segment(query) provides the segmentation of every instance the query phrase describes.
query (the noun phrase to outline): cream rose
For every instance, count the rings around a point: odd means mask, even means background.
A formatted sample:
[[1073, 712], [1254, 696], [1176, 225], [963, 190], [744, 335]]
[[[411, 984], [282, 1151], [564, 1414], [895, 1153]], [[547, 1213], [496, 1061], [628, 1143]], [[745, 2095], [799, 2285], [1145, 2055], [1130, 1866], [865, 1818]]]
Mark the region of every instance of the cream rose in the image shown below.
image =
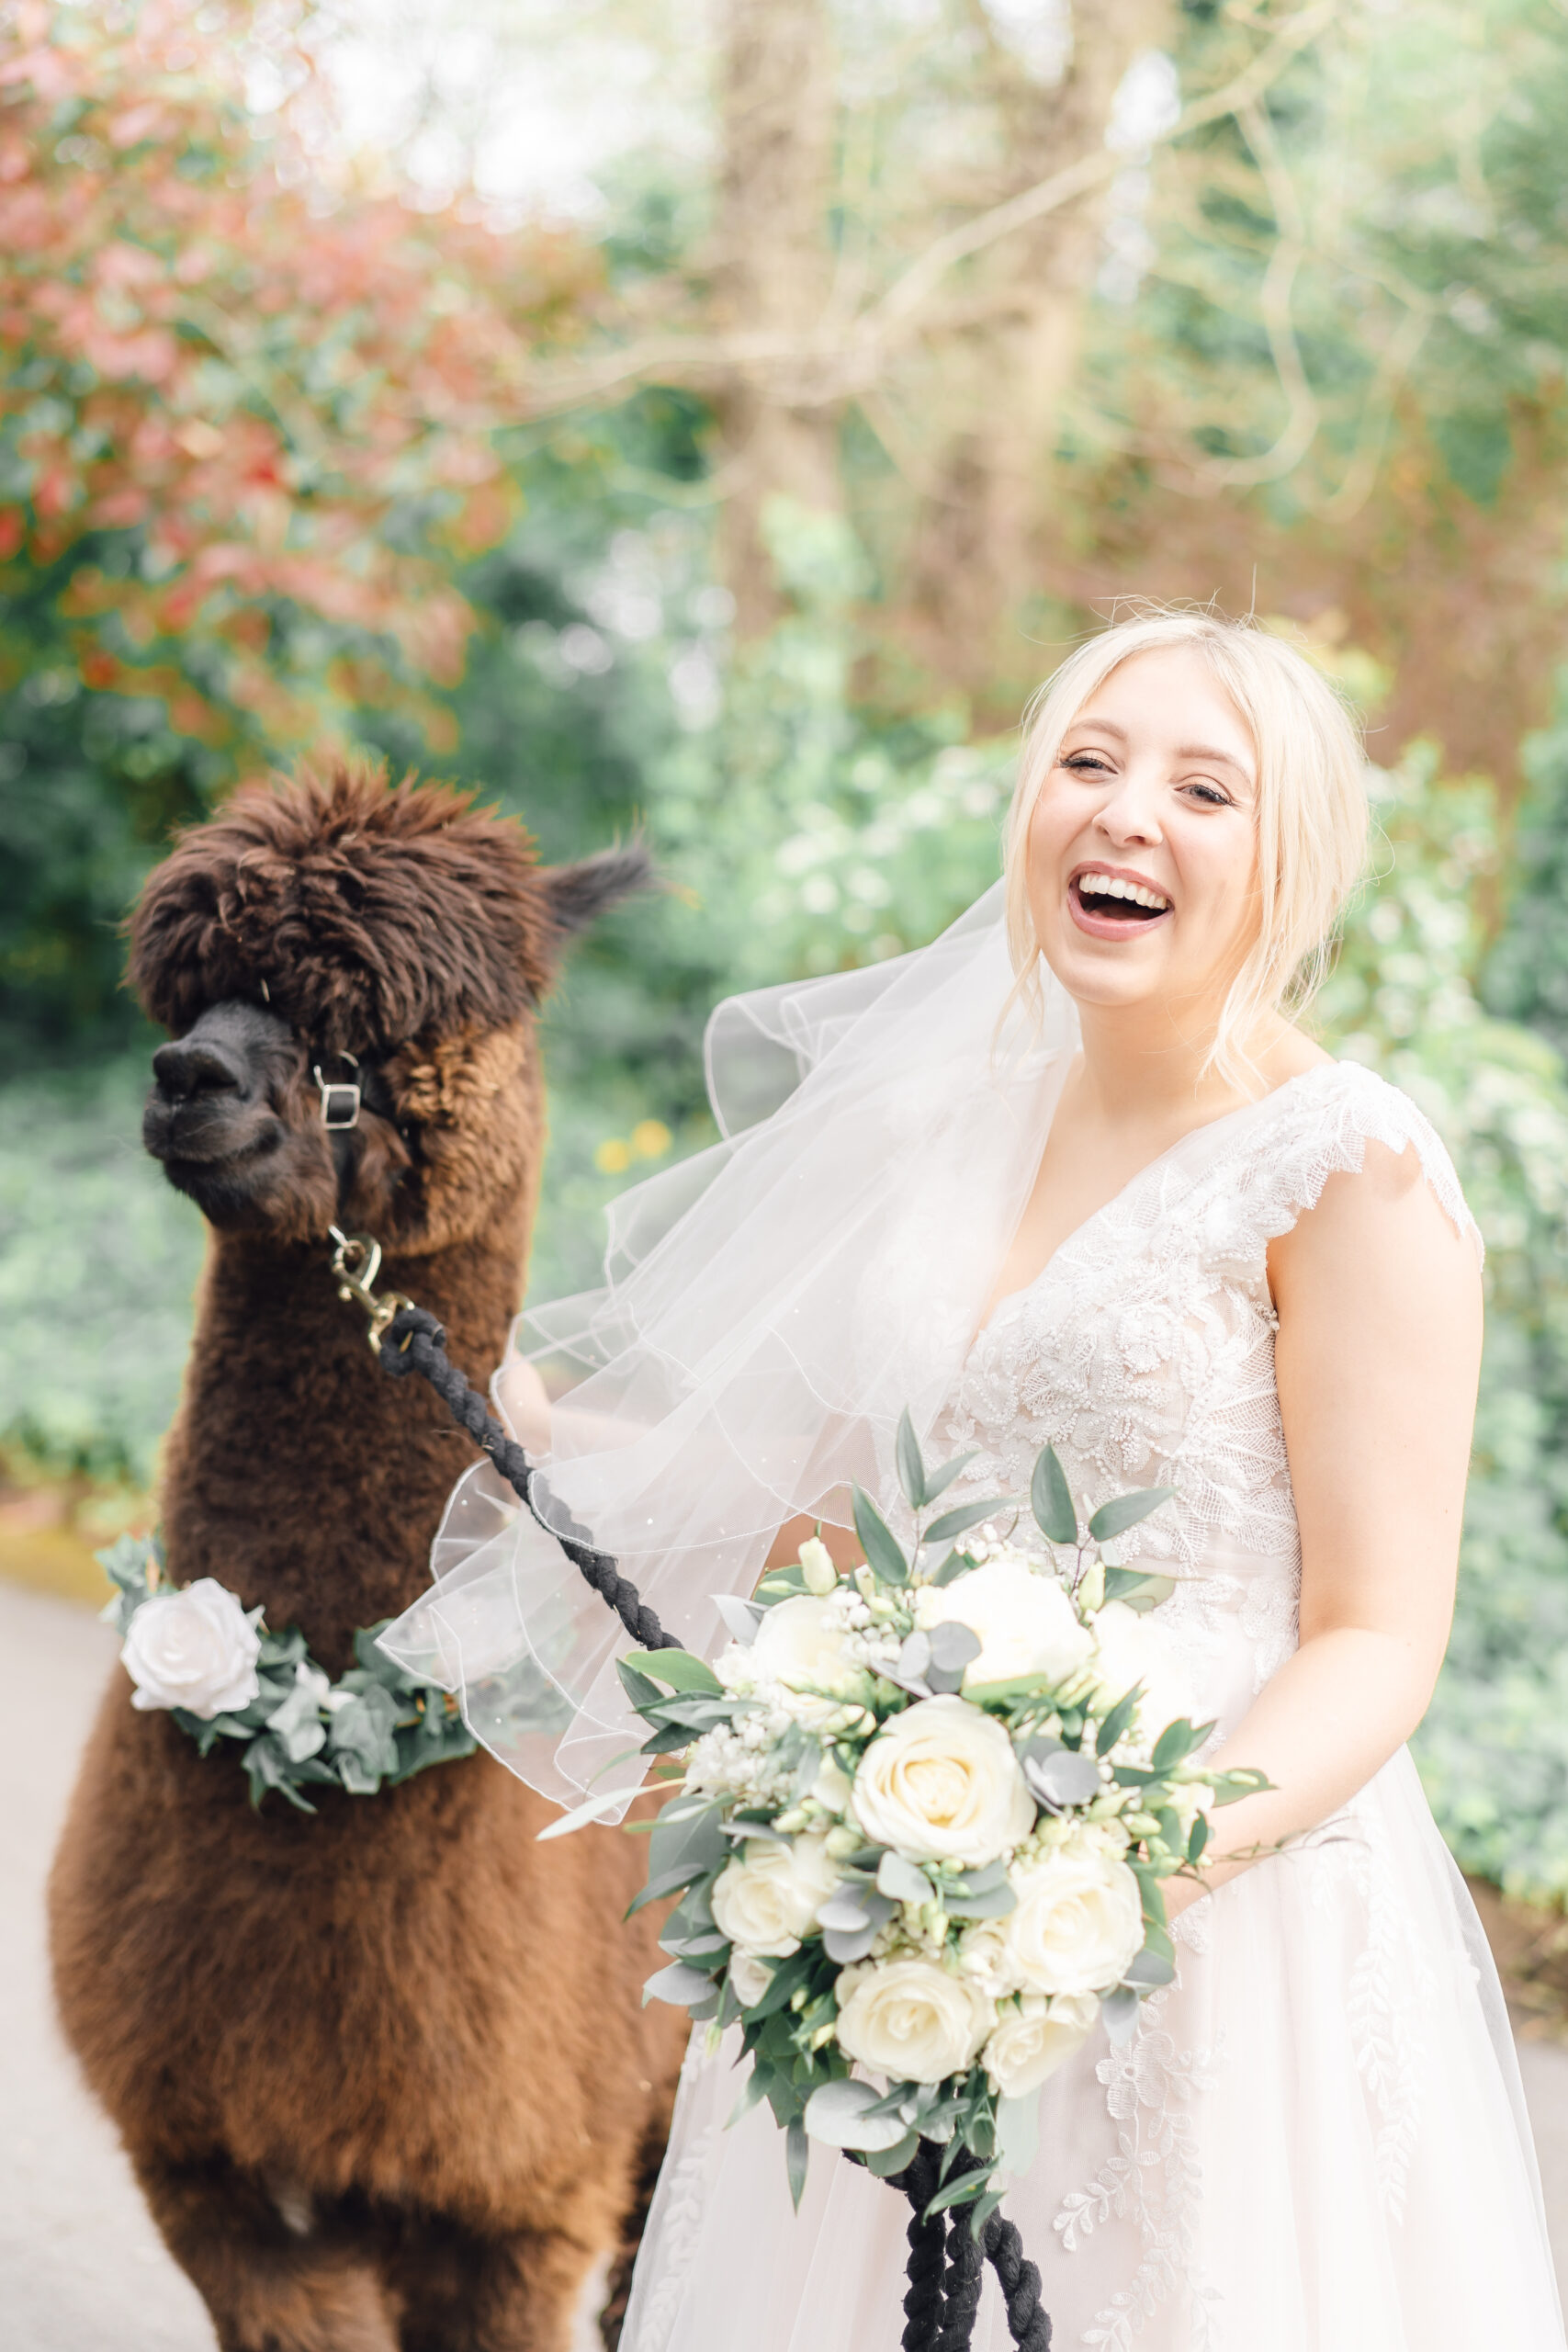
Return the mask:
[[924, 1959], [906, 1959], [875, 1965], [859, 1978], [838, 2018], [838, 2039], [846, 2055], [892, 2079], [935, 2083], [968, 2068], [994, 2023], [995, 2007], [968, 1983]]
[[1122, 1601], [1107, 1602], [1092, 1619], [1096, 1653], [1093, 1672], [1105, 1701], [1114, 1703], [1137, 1683], [1145, 1686], [1136, 1718], [1144, 1744], [1150, 1747], [1170, 1722], [1193, 1716], [1195, 1704], [1165, 1628], [1154, 1622], [1152, 1614], [1136, 1612]]
[[152, 1597], [137, 1608], [121, 1648], [121, 1659], [135, 1684], [132, 1706], [144, 1711], [181, 1708], [206, 1719], [243, 1709], [258, 1695], [259, 1610], [247, 1613], [237, 1596], [209, 1577], [175, 1591]]
[[1035, 1811], [1004, 1727], [956, 1695], [924, 1700], [890, 1719], [864, 1751], [855, 1775], [852, 1809], [869, 1838], [918, 1861], [947, 1861], [968, 1867], [982, 1865], [1021, 1840], [1033, 1826]]
[[739, 1948], [731, 1953], [728, 1969], [729, 1980], [737, 1998], [743, 2007], [750, 2007], [762, 1999], [772, 1981], [772, 1973], [761, 1956]]
[[[795, 1596], [766, 1610], [749, 1654], [753, 1674], [773, 1679], [793, 1693], [788, 1712], [807, 1726], [820, 1726], [837, 1713], [852, 1683], [852, 1671], [843, 1653], [844, 1627], [828, 1599], [807, 1594]], [[836, 1695], [816, 1696], [819, 1690]]]
[[961, 1973], [984, 1995], [998, 1999], [1019, 1991], [1019, 1980], [1003, 1918], [976, 1921], [963, 1930], [958, 1942], [958, 1965]]
[[765, 1957], [784, 1957], [797, 1950], [800, 1939], [814, 1922], [817, 1910], [839, 1884], [841, 1873], [820, 1836], [806, 1835], [788, 1843], [750, 1840], [740, 1857], [730, 1861], [715, 1883], [711, 1899], [715, 1919], [722, 1934], [751, 1953]]
[[917, 1622], [925, 1631], [944, 1621], [966, 1625], [981, 1642], [981, 1653], [964, 1669], [964, 1687], [1040, 1674], [1060, 1681], [1082, 1666], [1093, 1652], [1093, 1636], [1079, 1620], [1063, 1587], [1053, 1575], [1034, 1572], [1021, 1560], [999, 1558], [984, 1564], [943, 1587], [922, 1587], [916, 1599]]
[[982, 2063], [1000, 2097], [1021, 2098], [1035, 2089], [1086, 2041], [1098, 2017], [1099, 2004], [1092, 1995], [1061, 1995], [1048, 2000], [1040, 1994], [1025, 1994], [1015, 2007], [1004, 2008], [982, 2052]]
[[1018, 1904], [1004, 1924], [1018, 1978], [1025, 1988], [1044, 1994], [1090, 1994], [1119, 1983], [1144, 1939], [1141, 1894], [1137, 1878], [1126, 1864], [1095, 1849], [1064, 1847], [1014, 1880]]

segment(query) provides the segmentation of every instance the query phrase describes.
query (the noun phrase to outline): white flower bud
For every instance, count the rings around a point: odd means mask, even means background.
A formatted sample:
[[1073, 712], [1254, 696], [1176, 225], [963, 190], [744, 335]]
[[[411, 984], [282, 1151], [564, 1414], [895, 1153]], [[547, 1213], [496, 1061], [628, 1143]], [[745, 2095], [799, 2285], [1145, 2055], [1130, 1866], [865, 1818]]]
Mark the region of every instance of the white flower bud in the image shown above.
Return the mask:
[[807, 1589], [812, 1595], [824, 1597], [834, 1592], [839, 1585], [838, 1572], [825, 1544], [817, 1536], [807, 1540], [801, 1546], [799, 1559]]

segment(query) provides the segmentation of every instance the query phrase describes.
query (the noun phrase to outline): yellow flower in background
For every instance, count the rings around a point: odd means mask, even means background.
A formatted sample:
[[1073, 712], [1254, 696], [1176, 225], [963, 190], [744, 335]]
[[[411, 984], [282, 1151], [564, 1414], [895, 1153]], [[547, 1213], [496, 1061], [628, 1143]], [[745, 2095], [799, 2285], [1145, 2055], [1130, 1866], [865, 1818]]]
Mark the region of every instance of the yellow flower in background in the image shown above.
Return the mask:
[[635, 1125], [628, 1139], [615, 1137], [605, 1139], [595, 1148], [593, 1159], [596, 1169], [605, 1175], [617, 1175], [626, 1172], [634, 1159], [657, 1159], [669, 1151], [672, 1141], [671, 1132], [664, 1123], [656, 1119], [645, 1119]]

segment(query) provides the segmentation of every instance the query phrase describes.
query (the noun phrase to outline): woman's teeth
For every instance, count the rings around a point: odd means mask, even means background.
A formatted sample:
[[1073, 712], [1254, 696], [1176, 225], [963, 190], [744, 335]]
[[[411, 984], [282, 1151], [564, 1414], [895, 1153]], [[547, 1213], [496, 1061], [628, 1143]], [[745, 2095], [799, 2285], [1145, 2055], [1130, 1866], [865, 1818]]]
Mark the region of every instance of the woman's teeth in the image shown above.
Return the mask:
[[1168, 910], [1170, 902], [1161, 895], [1144, 887], [1110, 875], [1089, 873], [1078, 876], [1076, 885], [1081, 898], [1095, 896], [1122, 899], [1149, 911], [1161, 912]]

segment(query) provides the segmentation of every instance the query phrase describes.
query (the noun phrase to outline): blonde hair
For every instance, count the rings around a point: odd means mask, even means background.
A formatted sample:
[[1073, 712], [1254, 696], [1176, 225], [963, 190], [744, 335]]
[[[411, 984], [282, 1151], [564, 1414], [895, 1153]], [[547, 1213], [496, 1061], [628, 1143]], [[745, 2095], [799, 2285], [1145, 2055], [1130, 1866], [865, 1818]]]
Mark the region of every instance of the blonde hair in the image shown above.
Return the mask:
[[1113, 624], [1069, 655], [1034, 698], [1028, 712], [1019, 773], [1006, 828], [1004, 865], [1008, 940], [1021, 999], [1033, 1011], [1040, 1005], [1039, 947], [1028, 897], [1028, 835], [1036, 802], [1067, 730], [1093, 692], [1120, 666], [1141, 654], [1182, 649], [1203, 660], [1249, 727], [1258, 764], [1256, 824], [1259, 910], [1258, 932], [1228, 991], [1205, 1065], [1249, 1090], [1255, 1078], [1245, 1047], [1260, 1017], [1272, 1010], [1298, 1015], [1309, 1002], [1328, 966], [1338, 917], [1363, 874], [1369, 827], [1364, 752], [1358, 723], [1330, 681], [1303, 652], [1250, 620], [1237, 621], [1212, 613], [1155, 607]]

